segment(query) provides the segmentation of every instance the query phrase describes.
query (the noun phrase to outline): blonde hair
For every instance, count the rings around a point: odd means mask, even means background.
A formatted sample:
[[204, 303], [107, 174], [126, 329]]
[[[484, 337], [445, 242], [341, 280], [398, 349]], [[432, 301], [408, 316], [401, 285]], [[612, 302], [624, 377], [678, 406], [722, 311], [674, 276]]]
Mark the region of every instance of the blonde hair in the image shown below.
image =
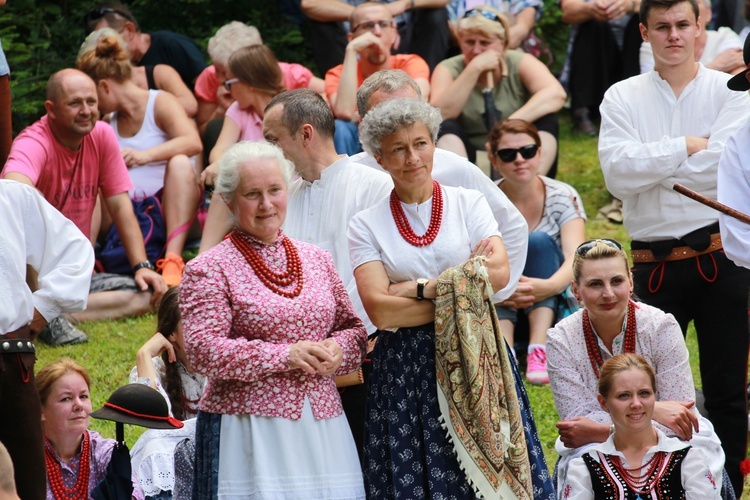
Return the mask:
[[58, 380], [68, 373], [78, 373], [84, 380], [90, 390], [91, 382], [90, 377], [86, 369], [68, 357], [60, 360], [47, 365], [38, 372], [35, 377], [35, 383], [40, 400], [42, 405], [44, 405], [50, 393], [52, 385]]
[[503, 42], [503, 48], [507, 50], [509, 42], [507, 34], [510, 28], [510, 23], [504, 14], [500, 11], [490, 6], [483, 6], [470, 10], [484, 11], [491, 12], [497, 15], [497, 20], [492, 20], [478, 14], [463, 17], [457, 21], [456, 27], [459, 40], [465, 35], [475, 33], [490, 38], [495, 37], [499, 39]]
[[92, 47], [84, 53], [80, 52], [75, 66], [85, 73], [97, 83], [104, 79], [111, 79], [120, 83], [131, 79], [132, 69], [125, 42], [118, 34], [101, 34], [90, 41], [89, 40], [96, 32], [89, 36], [84, 44]]
[[241, 48], [246, 46], [263, 44], [259, 30], [254, 26], [250, 26], [238, 21], [233, 21], [221, 27], [209, 40], [207, 47], [207, 51], [212, 62], [223, 65], [227, 64], [232, 53]]
[[600, 375], [598, 383], [598, 391], [601, 396], [605, 398], [608, 396], [613, 386], [615, 377], [622, 372], [632, 369], [636, 369], [642, 371], [647, 374], [650, 380], [652, 390], [656, 393], [656, 379], [654, 370], [649, 364], [646, 359], [639, 355], [632, 353], [622, 353], [607, 360], [602, 366], [600, 370]]
[[613, 247], [601, 240], [597, 240], [592, 248], [581, 255], [576, 249], [572, 266], [573, 270], [573, 280], [578, 284], [582, 273], [582, 266], [585, 261], [598, 260], [613, 257], [622, 257], [626, 269], [629, 269], [627, 255], [624, 250]]

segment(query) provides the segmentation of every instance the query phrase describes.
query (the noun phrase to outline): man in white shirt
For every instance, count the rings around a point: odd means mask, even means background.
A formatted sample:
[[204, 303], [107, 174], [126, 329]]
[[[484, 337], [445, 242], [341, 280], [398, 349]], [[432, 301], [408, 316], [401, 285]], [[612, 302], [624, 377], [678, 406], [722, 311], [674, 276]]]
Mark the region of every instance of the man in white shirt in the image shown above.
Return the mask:
[[[527, 286], [518, 283], [525, 266], [528, 242], [528, 227], [522, 215], [499, 188], [477, 167], [465, 158], [440, 148], [436, 148], [432, 174], [433, 179], [444, 185], [462, 187], [477, 190], [485, 196], [497, 221], [508, 256], [510, 268], [510, 278], [506, 287], [496, 292], [493, 298], [496, 303], [504, 301], [515, 293], [522, 295], [530, 292]], [[404, 71], [394, 70], [384, 70], [373, 74], [364, 81], [357, 93], [357, 105], [359, 114], [363, 117], [368, 110], [385, 101], [396, 98], [421, 98], [419, 86]], [[353, 160], [383, 171], [375, 159], [366, 152], [352, 156]]]
[[[742, 41], [738, 35], [728, 27], [721, 27], [716, 30], [708, 29], [712, 19], [711, 0], [698, 0], [700, 20], [703, 28], [696, 40], [695, 51], [695, 59], [706, 67], [731, 74], [735, 74], [745, 69], [742, 56]], [[640, 73], [650, 72], [654, 66], [654, 58], [650, 43], [644, 41], [640, 48]]]
[[[47, 322], [62, 314], [82, 311], [86, 307], [89, 287], [94, 260], [93, 249], [89, 241], [74, 224], [49, 204], [36, 189], [12, 180], [0, 180], [0, 304], [0, 424], [0, 441], [7, 447], [15, 465], [15, 478], [20, 498], [43, 499], [46, 493], [44, 446], [41, 424], [41, 408], [34, 381], [35, 350], [32, 342]], [[32, 293], [26, 283], [27, 264], [38, 273], [39, 288]]]
[[[728, 74], [708, 69], [694, 59], [694, 44], [701, 30], [696, 0], [643, 0], [640, 13], [642, 38], [651, 44], [655, 60], [654, 71], [617, 83], [608, 90], [601, 106], [602, 122], [599, 141], [600, 162], [609, 191], [623, 201], [624, 223], [631, 237], [635, 294], [644, 301], [674, 315], [685, 334], [689, 321], [694, 320], [698, 338], [706, 412], [722, 442], [727, 459], [726, 468], [736, 492], [740, 496], [743, 482], [738, 463], [746, 457], [747, 425], [746, 380], [749, 342], [747, 309], [750, 271], [733, 265], [721, 249], [717, 212], [674, 191], [674, 184], [679, 183], [713, 198], [716, 194], [718, 161], [727, 140], [747, 118], [748, 95], [727, 90]], [[676, 426], [686, 418], [687, 408], [674, 408], [673, 415]]]
[[[356, 312], [371, 335], [377, 329], [368, 318], [359, 296], [353, 274], [346, 235], [350, 220], [357, 213], [389, 195], [393, 187], [391, 176], [355, 162], [349, 156], [336, 154], [333, 138], [335, 127], [334, 117], [329, 107], [319, 94], [309, 89], [297, 89], [277, 95], [269, 103], [264, 112], [263, 133], [266, 140], [279, 146], [293, 163], [300, 177], [289, 183], [287, 213], [283, 228], [289, 237], [319, 246], [331, 252], [336, 267], [348, 292]], [[364, 424], [365, 384], [345, 388], [342, 392], [342, 400], [360, 455], [363, 447]]]
[[[750, 121], [748, 121], [728, 140], [719, 163], [717, 198], [720, 202], [738, 210], [746, 214], [750, 214], [750, 150], [747, 146], [750, 142]], [[725, 214], [720, 214], [719, 218], [723, 245], [726, 254], [736, 265], [750, 268], [750, 225]], [[745, 40], [743, 53], [746, 65], [746, 69], [731, 79], [727, 85], [732, 90], [745, 93], [750, 89], [750, 37]]]

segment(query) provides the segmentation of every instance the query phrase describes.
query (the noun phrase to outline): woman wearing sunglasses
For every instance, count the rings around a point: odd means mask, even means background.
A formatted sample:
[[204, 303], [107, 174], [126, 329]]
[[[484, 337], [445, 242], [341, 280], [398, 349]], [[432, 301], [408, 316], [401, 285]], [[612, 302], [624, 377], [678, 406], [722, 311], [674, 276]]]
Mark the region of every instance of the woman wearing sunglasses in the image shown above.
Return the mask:
[[528, 253], [523, 274], [513, 295], [496, 308], [503, 334], [510, 346], [514, 346], [514, 331], [520, 314], [528, 319], [529, 340], [526, 377], [532, 384], [549, 384], [546, 357], [546, 332], [556, 321], [558, 309], [565, 309], [564, 291], [570, 294], [568, 288], [573, 277], [572, 266], [575, 249], [584, 241], [586, 216], [577, 191], [570, 185], [539, 175], [542, 152], [542, 141], [535, 126], [523, 120], [511, 119], [496, 124], [489, 137], [491, 165], [501, 177], [498, 186], [523, 215], [529, 227]]
[[487, 136], [493, 123], [489, 125], [483, 116], [485, 109], [484, 89], [491, 93], [492, 101], [503, 119], [516, 118], [535, 123], [540, 132], [544, 146], [540, 166], [540, 173], [554, 175], [553, 165], [556, 161], [558, 126], [556, 114], [562, 107], [566, 98], [566, 93], [558, 81], [544, 64], [532, 56], [516, 50], [508, 50], [508, 22], [498, 10], [486, 6], [470, 10], [457, 23], [457, 34], [462, 54], [443, 61], [435, 69], [432, 77], [430, 103], [440, 109], [444, 120], [437, 146], [454, 152], [475, 161], [477, 150], [484, 150]]
[[547, 338], [548, 368], [554, 400], [561, 421], [557, 423], [559, 435], [555, 448], [561, 458], [558, 467], [558, 493], [563, 491], [562, 482], [566, 476], [569, 463], [608, 439], [614, 428], [610, 414], [603, 410], [597, 398], [600, 371], [603, 363], [615, 355], [628, 352], [639, 354], [654, 368], [658, 390], [652, 420], [655, 427], [670, 437], [676, 437], [701, 450], [707, 458], [709, 467], [718, 487], [731, 488], [731, 483], [723, 478], [724, 452], [711, 424], [695, 407], [695, 390], [686, 347], [680, 327], [672, 315], [632, 299], [633, 283], [626, 253], [618, 242], [608, 239], [586, 241], [577, 248], [573, 261], [573, 292], [583, 307], [548, 331]]

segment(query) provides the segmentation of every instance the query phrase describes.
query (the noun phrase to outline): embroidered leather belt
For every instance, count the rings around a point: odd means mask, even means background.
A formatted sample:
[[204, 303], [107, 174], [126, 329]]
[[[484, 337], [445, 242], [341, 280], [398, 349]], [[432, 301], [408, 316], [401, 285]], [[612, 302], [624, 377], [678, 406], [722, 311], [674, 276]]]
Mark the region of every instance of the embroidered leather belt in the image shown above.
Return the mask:
[[715, 233], [710, 235], [710, 245], [705, 249], [700, 251], [694, 250], [688, 246], [681, 246], [673, 248], [671, 252], [666, 257], [658, 260], [650, 249], [632, 249], [631, 256], [634, 263], [644, 263], [681, 260], [707, 254], [723, 248], [720, 233]]
[[28, 326], [25, 326], [14, 331], [4, 335], [0, 335], [0, 354], [16, 354], [35, 353], [35, 347], [31, 340], [28, 338], [30, 334]]

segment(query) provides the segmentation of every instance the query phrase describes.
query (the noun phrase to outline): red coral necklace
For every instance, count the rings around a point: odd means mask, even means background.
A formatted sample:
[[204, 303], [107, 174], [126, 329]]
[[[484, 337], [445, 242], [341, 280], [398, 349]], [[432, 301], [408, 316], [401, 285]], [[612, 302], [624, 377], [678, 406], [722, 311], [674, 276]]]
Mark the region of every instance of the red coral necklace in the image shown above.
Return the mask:
[[443, 213], [443, 202], [442, 191], [437, 181], [433, 181], [433, 187], [432, 206], [430, 222], [429, 226], [425, 234], [421, 236], [415, 234], [407, 218], [395, 189], [392, 190], [390, 198], [390, 206], [393, 217], [400, 234], [409, 244], [419, 247], [430, 245], [435, 239], [439, 231], [441, 225]]
[[81, 449], [81, 456], [78, 466], [78, 474], [76, 483], [73, 488], [67, 488], [64, 483], [62, 478], [61, 465], [56, 460], [53, 453], [50, 449], [51, 445], [45, 447], [45, 457], [47, 474], [51, 490], [56, 500], [75, 500], [84, 498], [88, 498], [88, 487], [90, 471], [90, 439], [88, 431], [84, 431], [84, 436]]
[[[263, 284], [276, 294], [289, 298], [297, 297], [301, 292], [304, 281], [301, 263], [297, 249], [288, 237], [284, 237], [282, 243], [286, 253], [287, 266], [285, 271], [277, 272], [268, 267], [261, 256], [254, 250], [250, 244], [236, 229], [230, 235], [231, 241], [244, 257]], [[295, 289], [288, 291], [284, 289], [296, 281]]]
[[[596, 337], [591, 326], [588, 311], [585, 307], [582, 314], [582, 323], [585, 341], [590, 362], [597, 379], [599, 378], [599, 369], [603, 363], [603, 360], [597, 342]], [[636, 345], [636, 322], [635, 313], [636, 305], [631, 299], [628, 304], [623, 353], [634, 353]]]
[[[655, 452], [651, 459], [639, 467], [630, 469], [623, 467], [619, 456], [610, 456], [610, 463], [630, 489], [636, 494], [639, 499], [641, 494], [645, 494], [652, 490], [656, 483], [661, 478], [657, 472], [662, 468], [666, 455], [664, 452]], [[648, 467], [648, 469], [642, 474], [637, 476], [634, 474]]]

